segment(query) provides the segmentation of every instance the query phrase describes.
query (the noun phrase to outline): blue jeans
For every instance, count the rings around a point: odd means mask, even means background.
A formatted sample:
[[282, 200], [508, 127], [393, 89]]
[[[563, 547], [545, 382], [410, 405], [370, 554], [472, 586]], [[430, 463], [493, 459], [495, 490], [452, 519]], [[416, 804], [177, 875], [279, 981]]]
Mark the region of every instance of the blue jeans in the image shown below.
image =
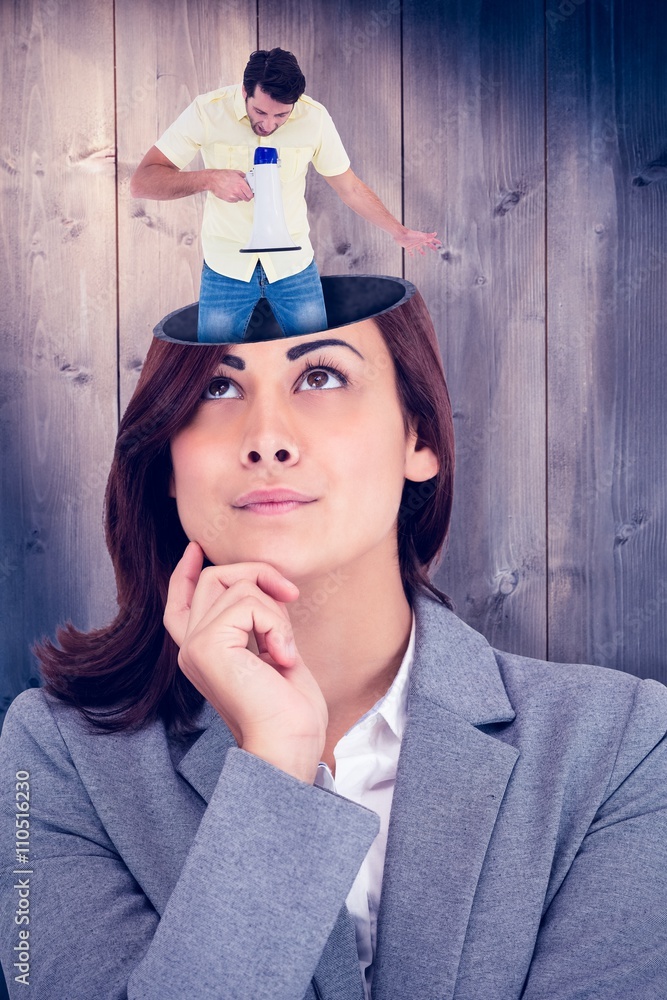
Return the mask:
[[314, 259], [309, 266], [297, 274], [269, 283], [259, 260], [249, 283], [214, 272], [204, 261], [202, 272], [199, 305], [198, 342], [243, 342], [254, 307], [260, 298], [266, 298], [285, 336], [327, 330], [327, 318], [319, 274]]

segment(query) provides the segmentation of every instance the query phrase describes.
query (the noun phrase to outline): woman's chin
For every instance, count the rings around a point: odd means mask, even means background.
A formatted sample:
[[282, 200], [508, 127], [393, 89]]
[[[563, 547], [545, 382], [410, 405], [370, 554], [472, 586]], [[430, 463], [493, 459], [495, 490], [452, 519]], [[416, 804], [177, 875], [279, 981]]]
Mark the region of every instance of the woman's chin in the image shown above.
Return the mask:
[[299, 586], [299, 581], [313, 580], [329, 572], [329, 568], [320, 560], [314, 560], [311, 553], [294, 551], [294, 545], [289, 552], [284, 550], [279, 546], [269, 546], [265, 544], [257, 546], [245, 546], [241, 549], [217, 551], [211, 546], [205, 550], [208, 560], [215, 565], [226, 565], [249, 562], [266, 563], [276, 569], [289, 580]]

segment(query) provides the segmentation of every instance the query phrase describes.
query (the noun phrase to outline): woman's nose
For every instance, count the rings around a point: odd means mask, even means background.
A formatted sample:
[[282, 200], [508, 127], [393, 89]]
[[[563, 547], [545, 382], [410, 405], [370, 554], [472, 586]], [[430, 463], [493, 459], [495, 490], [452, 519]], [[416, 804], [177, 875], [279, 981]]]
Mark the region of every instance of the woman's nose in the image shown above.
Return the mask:
[[246, 428], [241, 447], [241, 460], [244, 465], [255, 466], [260, 463], [275, 467], [279, 464], [285, 466], [295, 464], [299, 459], [299, 450], [293, 431], [277, 407], [267, 405], [257, 408], [251, 416]]
[[296, 456], [296, 448], [280, 448], [271, 455], [271, 447], [267, 447], [260, 451], [253, 449], [248, 452], [247, 459], [250, 464], [256, 464], [266, 459], [269, 461], [276, 461], [280, 463], [290, 464], [294, 464]]

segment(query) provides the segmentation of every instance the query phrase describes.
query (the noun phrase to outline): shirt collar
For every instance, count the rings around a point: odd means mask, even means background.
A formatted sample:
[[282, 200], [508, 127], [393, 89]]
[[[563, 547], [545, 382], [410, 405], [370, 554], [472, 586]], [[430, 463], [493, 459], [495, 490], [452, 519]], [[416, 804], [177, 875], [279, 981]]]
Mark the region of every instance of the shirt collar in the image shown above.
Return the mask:
[[238, 121], [248, 117], [245, 102], [242, 91], [242, 85], [238, 85], [234, 97], [234, 109]]
[[[239, 122], [246, 118], [249, 122], [249, 117], [247, 113], [246, 104], [243, 96], [242, 85], [238, 85], [234, 95], [234, 111]], [[303, 114], [304, 106], [304, 101], [300, 98], [294, 105], [287, 121], [280, 127], [282, 128], [295, 118], [299, 118]]]

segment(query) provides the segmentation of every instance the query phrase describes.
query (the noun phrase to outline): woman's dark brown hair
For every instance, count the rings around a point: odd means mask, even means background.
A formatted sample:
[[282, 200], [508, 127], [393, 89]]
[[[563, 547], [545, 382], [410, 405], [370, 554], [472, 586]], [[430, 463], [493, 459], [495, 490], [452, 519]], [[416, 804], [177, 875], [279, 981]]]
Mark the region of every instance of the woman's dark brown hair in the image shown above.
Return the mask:
[[[169, 579], [188, 542], [178, 519], [175, 501], [167, 495], [171, 468], [169, 442], [173, 435], [188, 423], [199, 405], [205, 386], [229, 349], [228, 345], [184, 345], [153, 341], [136, 389], [121, 422], [106, 493], [106, 537], [116, 576], [119, 612], [111, 625], [84, 634], [69, 623], [57, 632], [59, 648], [49, 641], [36, 648], [45, 689], [53, 695], [76, 706], [96, 727], [108, 731], [138, 728], [159, 717], [179, 732], [190, 730], [204, 698], [178, 668], [177, 647], [165, 629], [162, 621]], [[416, 426], [420, 442], [434, 450], [440, 465], [438, 475], [424, 483], [405, 482], [398, 518], [399, 563], [405, 592], [411, 604], [416, 591], [429, 590], [447, 605], [449, 599], [431, 584], [426, 572], [443, 547], [449, 527], [453, 493], [454, 441], [452, 414], [435, 333], [424, 302], [418, 292], [403, 305], [375, 318], [395, 364], [398, 393], [406, 425]]]

